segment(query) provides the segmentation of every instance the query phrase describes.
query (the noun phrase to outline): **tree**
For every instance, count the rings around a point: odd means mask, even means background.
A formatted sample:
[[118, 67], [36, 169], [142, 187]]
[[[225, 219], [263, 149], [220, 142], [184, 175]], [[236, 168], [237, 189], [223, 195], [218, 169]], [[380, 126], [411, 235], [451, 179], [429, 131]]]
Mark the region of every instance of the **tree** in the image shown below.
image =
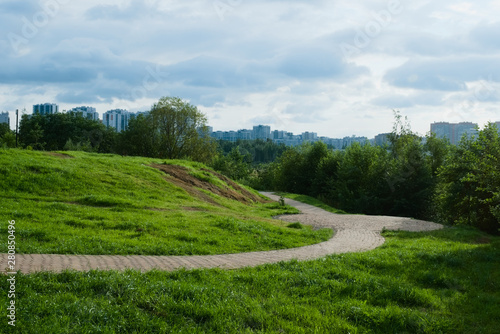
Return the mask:
[[118, 141], [117, 150], [118, 154], [127, 155], [149, 157], [158, 157], [158, 147], [154, 145], [158, 138], [158, 133], [154, 131], [153, 118], [146, 114], [140, 114], [130, 120], [127, 129], [118, 135]]
[[436, 195], [439, 211], [439, 217], [441, 221], [453, 224], [462, 224], [474, 226], [491, 233], [497, 233], [500, 226], [500, 138], [496, 126], [490, 123], [483, 130], [479, 131], [477, 138], [468, 138], [464, 136], [457, 147], [452, 150], [445, 165], [439, 169], [439, 184]]
[[249, 160], [251, 159], [249, 153], [245, 155], [241, 154], [239, 146], [233, 148], [229, 154], [225, 156], [220, 154], [215, 158], [213, 162], [212, 167], [223, 174], [234, 180], [241, 180], [249, 176], [250, 170], [250, 165]]
[[0, 147], [8, 147], [12, 148], [15, 147], [16, 142], [15, 133], [16, 132], [12, 131], [7, 123], [0, 123]]
[[150, 112], [138, 116], [130, 121], [128, 129], [119, 135], [118, 150], [120, 154], [172, 159], [189, 159], [206, 163], [210, 163], [216, 154], [216, 143], [209, 135], [206, 116], [194, 106], [176, 97], [163, 97], [152, 108]]
[[202, 113], [194, 106], [184, 101], [177, 97], [163, 97], [153, 107], [151, 111], [148, 115], [152, 121], [154, 145], [158, 150], [158, 157], [170, 159], [184, 159], [189, 158], [198, 161], [207, 162], [211, 160], [215, 153], [216, 144], [209, 136], [206, 116]]

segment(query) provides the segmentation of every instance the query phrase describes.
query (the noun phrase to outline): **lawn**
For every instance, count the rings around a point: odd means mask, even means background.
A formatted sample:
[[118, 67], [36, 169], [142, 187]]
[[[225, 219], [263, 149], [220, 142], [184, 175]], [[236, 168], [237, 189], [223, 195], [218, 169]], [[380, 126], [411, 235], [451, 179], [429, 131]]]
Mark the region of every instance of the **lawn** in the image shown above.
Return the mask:
[[[333, 233], [329, 228], [314, 232], [311, 228], [295, 229], [286, 227], [286, 223], [270, 218], [275, 215], [298, 212], [292, 207], [281, 207], [276, 203], [247, 200], [251, 197], [262, 200], [257, 193], [221, 178], [201, 164], [184, 161], [172, 161], [75, 152], [48, 153], [17, 150], [0, 150], [0, 216], [3, 222], [0, 226], [0, 239], [7, 240], [7, 220], [16, 220], [17, 253], [21, 253], [145, 255], [196, 255], [234, 253], [298, 247], [327, 240]], [[7, 243], [0, 243], [0, 253], [6, 253]], [[180, 179], [159, 170], [162, 166]], [[222, 196], [228, 192], [240, 201]]]
[[[65, 272], [60, 274], [42, 273], [30, 275], [17, 274], [17, 329], [24, 333], [382, 333], [498, 333], [500, 308], [500, 238], [488, 236], [474, 230], [458, 228], [448, 228], [443, 230], [423, 233], [397, 232], [384, 232], [387, 242], [376, 250], [355, 254], [334, 255], [308, 262], [289, 262], [231, 271], [215, 270], [200, 270], [168, 272], [153, 271], [145, 273], [135, 271], [117, 272], [92, 271], [83, 273]], [[7, 303], [6, 294], [1, 294], [0, 303], [3, 313]], [[6, 291], [8, 287], [5, 279], [0, 281], [1, 290]], [[0, 324], [7, 331], [5, 318]]]

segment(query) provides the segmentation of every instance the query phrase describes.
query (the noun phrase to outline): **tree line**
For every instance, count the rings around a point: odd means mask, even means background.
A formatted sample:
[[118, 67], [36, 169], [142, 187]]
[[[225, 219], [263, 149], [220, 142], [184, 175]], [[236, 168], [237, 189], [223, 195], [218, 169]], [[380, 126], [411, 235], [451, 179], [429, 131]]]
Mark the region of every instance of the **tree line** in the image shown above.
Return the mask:
[[[74, 112], [43, 115], [23, 115], [19, 126], [19, 146], [29, 149], [55, 151], [56, 150], [79, 150], [100, 153], [114, 153], [123, 155], [140, 156], [170, 159], [188, 159], [210, 163], [216, 153], [216, 142], [209, 137], [206, 116], [194, 106], [176, 97], [164, 97], [154, 104], [149, 112], [130, 119], [127, 129], [123, 132], [117, 133], [114, 128], [108, 127], [98, 121], [87, 119]], [[11, 147], [15, 146], [11, 138], [13, 132], [7, 127], [9, 133], [7, 137], [8, 143], [0, 142], [0, 145]], [[2, 128], [0, 128], [0, 141], [2, 138]]]

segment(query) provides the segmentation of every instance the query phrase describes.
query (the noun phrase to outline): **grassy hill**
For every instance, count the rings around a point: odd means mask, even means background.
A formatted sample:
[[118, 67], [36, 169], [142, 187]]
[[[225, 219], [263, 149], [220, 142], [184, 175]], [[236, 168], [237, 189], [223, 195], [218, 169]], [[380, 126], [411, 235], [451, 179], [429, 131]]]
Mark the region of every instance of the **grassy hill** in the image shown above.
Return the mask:
[[[313, 231], [309, 228], [295, 229], [286, 227], [286, 223], [271, 219], [274, 215], [296, 212], [295, 208], [283, 207], [268, 201], [252, 190], [243, 187], [198, 163], [183, 161], [165, 161], [153, 159], [73, 152], [40, 152], [17, 150], [0, 150], [0, 217], [5, 220], [15, 220], [17, 228], [17, 253], [179, 255], [232, 253], [297, 247], [324, 241], [332, 235], [331, 230]], [[7, 238], [6, 224], [1, 225], [0, 238]], [[0, 252], [7, 252], [6, 243], [1, 243]]]

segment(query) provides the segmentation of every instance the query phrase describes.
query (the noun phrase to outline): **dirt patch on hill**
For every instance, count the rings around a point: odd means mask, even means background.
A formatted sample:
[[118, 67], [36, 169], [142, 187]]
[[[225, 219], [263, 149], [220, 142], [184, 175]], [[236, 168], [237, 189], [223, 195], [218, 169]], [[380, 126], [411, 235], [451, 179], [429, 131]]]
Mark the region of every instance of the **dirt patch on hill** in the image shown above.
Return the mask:
[[168, 165], [154, 164], [150, 166], [160, 170], [167, 174], [167, 180], [187, 191], [188, 193], [214, 205], [219, 205], [213, 198], [201, 190], [208, 191], [222, 197], [238, 201], [245, 204], [249, 204], [257, 202], [263, 203], [267, 201], [255, 194], [254, 194], [243, 188], [233, 181], [223, 175], [207, 169], [203, 169], [203, 171], [210, 173], [226, 183], [229, 187], [225, 186], [219, 187], [205, 180], [201, 180], [190, 174], [188, 169], [182, 166], [174, 165]]

